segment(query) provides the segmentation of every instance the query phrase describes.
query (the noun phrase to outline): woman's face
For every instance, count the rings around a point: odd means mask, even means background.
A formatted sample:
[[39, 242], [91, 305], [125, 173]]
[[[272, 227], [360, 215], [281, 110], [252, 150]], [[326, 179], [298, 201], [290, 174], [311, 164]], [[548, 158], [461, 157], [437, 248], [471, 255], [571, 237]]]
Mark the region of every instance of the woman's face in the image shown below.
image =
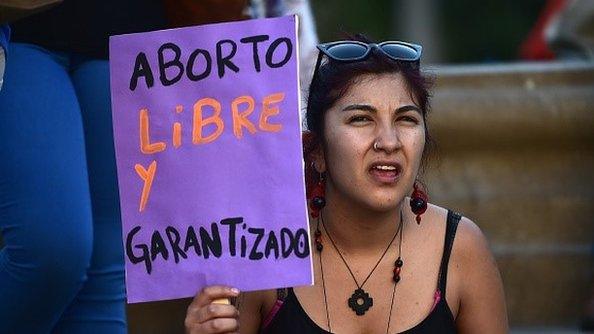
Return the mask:
[[329, 197], [376, 211], [387, 211], [396, 208], [400, 202], [411, 190], [418, 171], [425, 143], [425, 124], [420, 110], [413, 101], [401, 74], [388, 74], [376, 75], [370, 74], [359, 77], [344, 96], [337, 101], [326, 113], [324, 127], [325, 140], [323, 154], [318, 157], [318, 169], [327, 172], [326, 191]]

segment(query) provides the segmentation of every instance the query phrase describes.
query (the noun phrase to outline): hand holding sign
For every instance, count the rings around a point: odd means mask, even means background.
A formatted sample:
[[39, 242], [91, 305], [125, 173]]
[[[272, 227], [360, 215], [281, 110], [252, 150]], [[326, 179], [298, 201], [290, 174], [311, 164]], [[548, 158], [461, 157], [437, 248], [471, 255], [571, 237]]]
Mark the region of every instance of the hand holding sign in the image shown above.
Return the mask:
[[201, 286], [226, 284], [246, 291], [312, 284], [310, 249], [303, 174], [296, 47], [296, 17], [270, 19], [218, 24], [112, 37], [110, 41], [110, 63], [114, 129], [126, 264], [128, 302], [137, 302], [188, 297], [195, 294], [197, 279]]
[[238, 297], [239, 291], [235, 289], [223, 286], [209, 286], [200, 291], [196, 296], [187, 310], [185, 322], [186, 333], [196, 334], [209, 333], [216, 333], [237, 332], [239, 329], [239, 314], [236, 306], [216, 302], [222, 298], [227, 298]]

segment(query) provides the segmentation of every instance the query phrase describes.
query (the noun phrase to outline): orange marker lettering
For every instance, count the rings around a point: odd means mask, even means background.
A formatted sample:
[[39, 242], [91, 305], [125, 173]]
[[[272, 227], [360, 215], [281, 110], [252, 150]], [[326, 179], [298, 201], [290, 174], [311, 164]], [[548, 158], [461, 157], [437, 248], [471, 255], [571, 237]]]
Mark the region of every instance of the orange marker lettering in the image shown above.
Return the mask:
[[141, 196], [139, 208], [139, 212], [141, 212], [145, 209], [151, 189], [157, 167], [157, 163], [154, 159], [149, 166], [147, 171], [141, 164], [135, 164], [135, 170], [140, 177], [144, 182], [143, 188]]
[[140, 112], [140, 149], [142, 153], [147, 154], [152, 154], [160, 152], [166, 149], [166, 145], [164, 142], [159, 142], [151, 143], [150, 140], [149, 128], [149, 124], [148, 109], [141, 109]]
[[[193, 111], [194, 109], [193, 129], [192, 136], [194, 144], [199, 144], [208, 143], [213, 141], [220, 136], [224, 129], [224, 123], [220, 116], [221, 114], [221, 104], [216, 100], [212, 98], [203, 98], [194, 104]], [[209, 124], [214, 124], [217, 128], [215, 132], [206, 137], [202, 138], [202, 128]], [[203, 119], [202, 112], [203, 106], [208, 106], [214, 109], [214, 115]]]
[[273, 132], [279, 132], [282, 128], [282, 124], [271, 124], [268, 119], [272, 116], [277, 115], [281, 112], [277, 104], [284, 100], [285, 93], [276, 93], [264, 97], [263, 102], [263, 108], [259, 120], [259, 128], [264, 131]]
[[[232, 101], [231, 107], [232, 111], [233, 127], [233, 131], [235, 135], [238, 139], [241, 139], [243, 135], [242, 131], [242, 127], [245, 127], [253, 135], [256, 131], [255, 125], [251, 123], [247, 117], [254, 111], [255, 103], [254, 99], [250, 96], [246, 96], [248, 95], [238, 97]], [[241, 112], [239, 110], [239, 105], [247, 103], [247, 108]]]
[[181, 145], [181, 123], [177, 122], [176, 121], [173, 125], [173, 145], [175, 148], [179, 148]]
[[[173, 126], [173, 132], [172, 137], [173, 144], [175, 148], [179, 148], [181, 145], [181, 131], [182, 127], [180, 122], [175, 122]], [[183, 105], [176, 105], [175, 110], [175, 112], [179, 114], [179, 113], [183, 112]]]

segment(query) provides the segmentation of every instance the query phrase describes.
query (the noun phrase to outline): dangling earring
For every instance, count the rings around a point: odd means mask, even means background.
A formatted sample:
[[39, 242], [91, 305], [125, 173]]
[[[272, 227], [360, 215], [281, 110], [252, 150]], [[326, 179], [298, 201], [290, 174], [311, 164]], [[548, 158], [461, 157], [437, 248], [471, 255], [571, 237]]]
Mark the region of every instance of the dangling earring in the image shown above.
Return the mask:
[[318, 183], [314, 187], [311, 194], [310, 206], [311, 212], [312, 217], [317, 218], [317, 225], [315, 233], [315, 242], [316, 248], [320, 253], [323, 249], [323, 246], [321, 238], [320, 223], [320, 210], [324, 207], [326, 203], [325, 198], [325, 185], [323, 175], [322, 173], [319, 173]]
[[312, 217], [316, 218], [320, 215], [320, 210], [324, 207], [326, 203], [325, 198], [325, 186], [323, 174], [319, 172], [319, 176], [317, 184], [314, 187], [311, 193], [310, 207], [311, 211]]
[[417, 180], [414, 184], [414, 189], [410, 200], [410, 204], [412, 212], [416, 215], [416, 221], [419, 225], [421, 221], [421, 215], [425, 212], [427, 208], [428, 198], [427, 194], [422, 190]]

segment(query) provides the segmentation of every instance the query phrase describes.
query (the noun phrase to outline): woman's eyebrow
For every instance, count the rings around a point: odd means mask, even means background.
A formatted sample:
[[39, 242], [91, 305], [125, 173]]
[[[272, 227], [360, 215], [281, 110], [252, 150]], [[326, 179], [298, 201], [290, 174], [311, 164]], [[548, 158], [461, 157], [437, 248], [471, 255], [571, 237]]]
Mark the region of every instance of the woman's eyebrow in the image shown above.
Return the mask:
[[[374, 107], [370, 105], [364, 104], [352, 104], [343, 108], [342, 111], [361, 110], [370, 112], [375, 113], [377, 113], [377, 109]], [[415, 111], [422, 115], [422, 114], [421, 110], [417, 107], [413, 105], [406, 105], [396, 109], [395, 112], [396, 114], [403, 113], [409, 111]]]
[[361, 110], [370, 112], [375, 113], [377, 113], [377, 109], [374, 107], [370, 105], [362, 104], [352, 104], [343, 108], [342, 111]]
[[421, 115], [422, 115], [421, 109], [413, 105], [406, 105], [396, 109], [395, 112], [397, 114], [402, 113], [413, 110], [417, 112]]

